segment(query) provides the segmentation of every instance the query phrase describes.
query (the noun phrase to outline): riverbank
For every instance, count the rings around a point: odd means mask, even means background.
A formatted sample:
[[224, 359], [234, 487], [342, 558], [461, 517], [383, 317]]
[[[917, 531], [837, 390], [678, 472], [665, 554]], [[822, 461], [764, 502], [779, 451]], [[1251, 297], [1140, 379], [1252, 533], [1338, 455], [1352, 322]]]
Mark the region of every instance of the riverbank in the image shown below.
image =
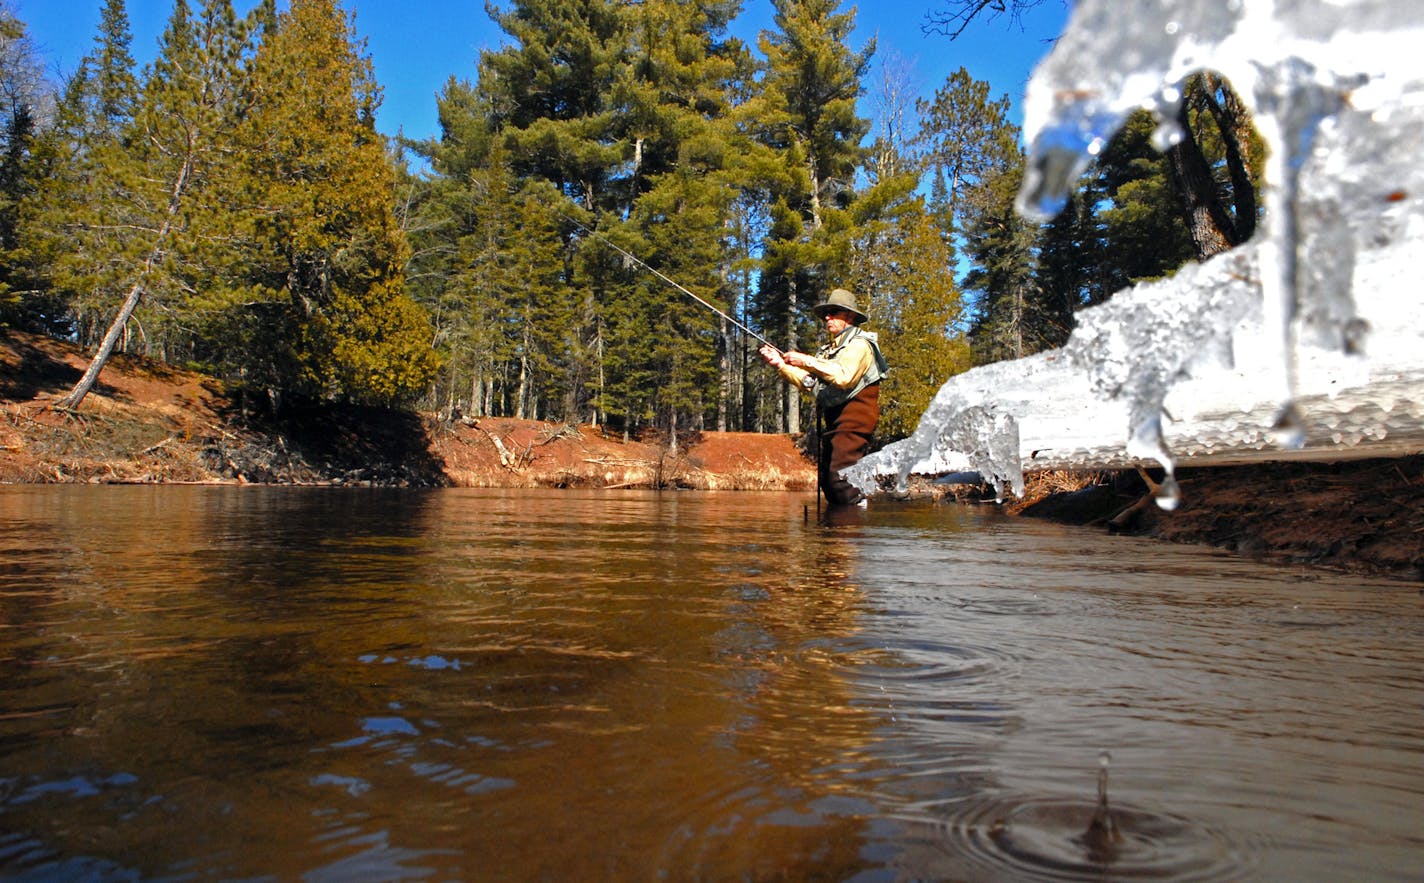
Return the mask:
[[[68, 343], [0, 330], [0, 483], [196, 483], [417, 486], [659, 488], [664, 489], [814, 491], [815, 470], [786, 435], [711, 432], [680, 439], [675, 447], [657, 440], [626, 439], [598, 428], [499, 418], [449, 420], [370, 408], [293, 405], [278, 421], [247, 410], [213, 379], [133, 357], [115, 356], [79, 412], [54, 411], [48, 404], [72, 387], [88, 358]], [[1181, 542], [1212, 544], [1233, 554], [1424, 580], [1424, 456], [1336, 463], [1271, 463], [1181, 471], [1182, 505], [1168, 514], [1150, 503], [1150, 477], [1134, 472], [1030, 474], [1026, 497], [1004, 503], [1006, 511]], [[986, 489], [960, 486], [952, 489], [922, 481], [913, 486], [915, 495], [983, 502]]]
[[1103, 473], [1087, 478], [1046, 473], [1030, 477], [1025, 499], [1004, 504], [1011, 512], [1181, 543], [1205, 544], [1242, 557], [1424, 581], [1424, 455], [1411, 457], [1330, 462], [1278, 462], [1177, 470], [1182, 497], [1175, 511], [1164, 511], [1154, 502], [1153, 476], [1131, 471]]
[[622, 437], [599, 428], [500, 418], [441, 420], [431, 416], [373, 408], [289, 403], [278, 419], [248, 408], [211, 378], [134, 357], [114, 356], [78, 412], [58, 411], [49, 405], [77, 381], [88, 360], [74, 346], [39, 336], [0, 331], [0, 483], [260, 483], [265, 484], [498, 487], [591, 487], [723, 490], [812, 490], [815, 484], [814, 470], [785, 435], [711, 433], [679, 439], [677, 446]]

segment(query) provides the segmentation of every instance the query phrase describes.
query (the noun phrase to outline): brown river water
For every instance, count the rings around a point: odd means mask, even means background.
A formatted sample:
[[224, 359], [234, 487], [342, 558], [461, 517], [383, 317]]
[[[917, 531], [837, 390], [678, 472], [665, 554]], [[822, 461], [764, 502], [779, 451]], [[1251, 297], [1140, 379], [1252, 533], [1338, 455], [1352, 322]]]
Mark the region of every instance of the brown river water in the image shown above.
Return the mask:
[[0, 487], [0, 880], [1418, 880], [1424, 877], [1424, 601], [1418, 585], [1344, 577], [1004, 516], [989, 506], [882, 505], [827, 524], [799, 494], [143, 487]]

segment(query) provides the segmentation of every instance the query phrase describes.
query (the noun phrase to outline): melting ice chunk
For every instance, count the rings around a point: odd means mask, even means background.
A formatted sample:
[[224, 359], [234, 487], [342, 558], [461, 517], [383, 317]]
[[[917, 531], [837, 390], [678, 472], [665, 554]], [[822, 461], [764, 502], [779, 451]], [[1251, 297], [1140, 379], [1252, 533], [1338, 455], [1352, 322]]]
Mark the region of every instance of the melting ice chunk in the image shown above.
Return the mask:
[[[1033, 218], [1055, 213], [1094, 153], [1134, 108], [1154, 110], [1163, 122], [1160, 146], [1169, 147], [1183, 80], [1195, 71], [1210, 70], [1223, 75], [1248, 106], [1269, 150], [1263, 190], [1264, 219], [1253, 242], [1160, 282], [1117, 293], [1107, 304], [1078, 313], [1078, 327], [1061, 353], [1048, 357], [1057, 370], [1081, 373], [1092, 396], [1122, 405], [1121, 449], [1173, 466], [1165, 431], [1179, 431], [1164, 405], [1176, 389], [1188, 388], [1199, 398], [1184, 409], [1203, 415], [1238, 408], [1233, 426], [1273, 401], [1257, 435], [1235, 431], [1249, 445], [1301, 446], [1316, 415], [1303, 411], [1300, 395], [1334, 398], [1351, 383], [1418, 390], [1424, 367], [1419, 299], [1414, 295], [1417, 255], [1424, 244], [1424, 164], [1418, 160], [1424, 122], [1424, 2], [1402, 0], [1078, 0], [1065, 33], [1034, 74], [1025, 98], [1025, 137], [1031, 148], [1019, 207]], [[1004, 452], [1008, 433], [1033, 425], [1034, 445], [1043, 445], [1038, 411], [1062, 406], [1028, 388], [1077, 388], [1042, 374], [1044, 358], [979, 368], [946, 383], [910, 438], [862, 462], [852, 480], [865, 487], [876, 472], [932, 471], [938, 463], [996, 476], [1017, 490], [1029, 451], [1021, 451], [1018, 467]], [[1364, 370], [1309, 377], [1310, 366], [1341, 359], [1362, 362]]]
[[[1296, 403], [1299, 320], [1307, 322], [1309, 331], [1354, 353], [1361, 324], [1349, 294], [1355, 239], [1332, 199], [1315, 199], [1311, 229], [1303, 236], [1301, 175], [1318, 146], [1317, 134], [1347, 107], [1350, 93], [1379, 79], [1395, 79], [1395, 88], [1416, 88], [1420, 70], [1417, 49], [1424, 9], [1413, 0], [1298, 0], [1278, 4], [1263, 0], [1084, 0], [1076, 6], [1065, 34], [1034, 74], [1025, 99], [1025, 134], [1031, 145], [1029, 164], [1018, 205], [1031, 216], [1043, 217], [1057, 210], [1101, 141], [1111, 136], [1122, 118], [1134, 108], [1145, 106], [1169, 122], [1174, 115], [1184, 77], [1204, 68], [1223, 72], [1247, 104], [1269, 146], [1265, 183], [1265, 241], [1259, 249], [1256, 280], [1277, 351], [1280, 412], [1276, 437], [1288, 448], [1305, 443]], [[1180, 365], [1170, 359], [1156, 370], [1144, 368], [1150, 352], [1132, 370], [1150, 376], [1102, 391], [1130, 397], [1133, 441], [1140, 443]], [[1308, 244], [1322, 259], [1322, 269], [1307, 273], [1299, 264]], [[1151, 455], [1171, 468], [1164, 451]]]

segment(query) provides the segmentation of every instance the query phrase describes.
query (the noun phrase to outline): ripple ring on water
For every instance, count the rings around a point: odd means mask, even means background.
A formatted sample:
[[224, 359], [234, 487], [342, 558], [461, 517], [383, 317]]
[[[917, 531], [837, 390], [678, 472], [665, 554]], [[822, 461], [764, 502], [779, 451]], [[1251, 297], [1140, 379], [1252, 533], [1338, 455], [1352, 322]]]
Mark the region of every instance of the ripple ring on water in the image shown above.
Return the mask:
[[922, 821], [933, 854], [951, 861], [952, 867], [913, 869], [928, 872], [982, 873], [988, 871], [1023, 880], [1084, 880], [1119, 879], [1158, 880], [1163, 879], [1234, 880], [1250, 875], [1252, 850], [1238, 839], [1179, 816], [1116, 805], [1112, 808], [1113, 830], [1109, 834], [1093, 823], [1098, 806], [1093, 800], [1007, 796], [958, 804], [951, 818]]

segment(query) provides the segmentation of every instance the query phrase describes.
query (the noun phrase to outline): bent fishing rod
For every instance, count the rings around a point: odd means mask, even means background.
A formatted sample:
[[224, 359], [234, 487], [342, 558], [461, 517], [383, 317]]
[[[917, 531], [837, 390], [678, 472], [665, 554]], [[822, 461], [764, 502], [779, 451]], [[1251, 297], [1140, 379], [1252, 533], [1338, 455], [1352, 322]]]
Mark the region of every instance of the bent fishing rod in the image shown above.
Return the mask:
[[649, 272], [744, 332], [764, 344], [771, 347], [779, 353], [784, 351], [760, 334], [642, 260], [614, 242], [607, 236], [554, 208], [555, 213], [604, 243], [640, 267]]

